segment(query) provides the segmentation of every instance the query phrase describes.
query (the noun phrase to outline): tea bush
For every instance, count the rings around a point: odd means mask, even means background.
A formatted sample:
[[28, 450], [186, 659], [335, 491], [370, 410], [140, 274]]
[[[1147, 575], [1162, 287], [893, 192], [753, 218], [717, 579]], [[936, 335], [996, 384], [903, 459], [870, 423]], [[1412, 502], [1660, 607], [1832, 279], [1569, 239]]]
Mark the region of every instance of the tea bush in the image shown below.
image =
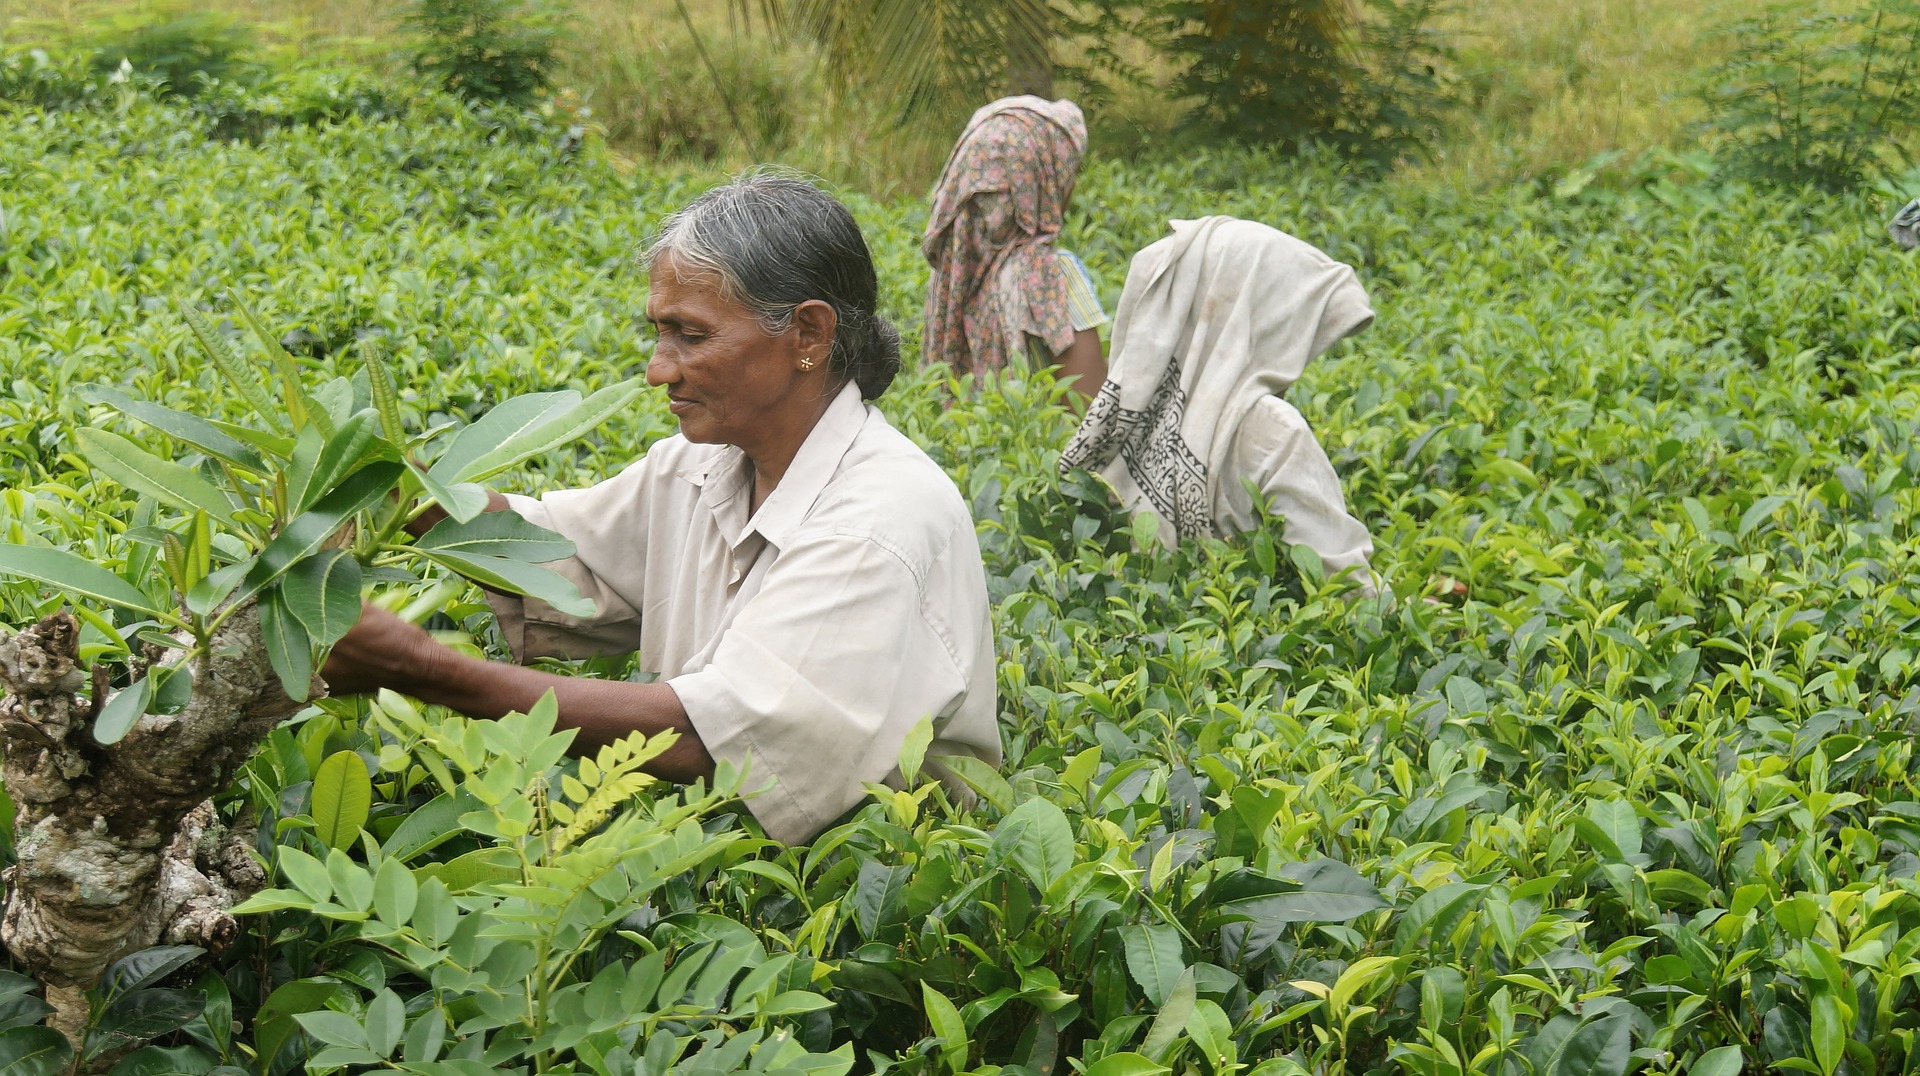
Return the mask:
[[[1914, 1066], [1920, 936], [1920, 793], [1911, 774], [1920, 695], [1919, 454], [1920, 263], [1889, 246], [1873, 198], [1668, 181], [1601, 200], [1370, 183], [1273, 155], [1217, 151], [1159, 165], [1090, 165], [1067, 233], [1114, 295], [1129, 256], [1175, 218], [1222, 211], [1271, 222], [1356, 265], [1380, 312], [1374, 328], [1316, 365], [1292, 394], [1332, 454], [1398, 599], [1356, 604], [1273, 525], [1241, 539], [1162, 549], [1141, 540], [1088, 479], [1054, 474], [1072, 419], [1044, 376], [976, 388], [949, 409], [941, 371], [910, 371], [880, 406], [951, 473], [975, 509], [995, 603], [1007, 765], [964, 769], [979, 802], [957, 806], [935, 784], [885, 791], [805, 848], [773, 846], [721, 789], [636, 790], [616, 759], [562, 764], [545, 715], [478, 724], [398, 699], [324, 702], [274, 733], [219, 808], [247, 826], [276, 877], [228, 951], [135, 957], [95, 1006], [102, 1047], [156, 1037], [118, 1071], [667, 1071], [1225, 1073], [1897, 1073]], [[63, 110], [0, 109], [0, 539], [70, 549], [133, 574], [173, 515], [84, 465], [76, 433], [99, 426], [178, 454], [78, 388], [97, 383], [186, 412], [244, 422], [245, 410], [202, 364], [174, 300], [223, 311], [235, 289], [315, 380], [360, 377], [362, 342], [393, 358], [407, 428], [462, 427], [519, 392], [613, 386], [644, 368], [634, 253], [651, 228], [715, 177], [622, 167], [540, 123], [424, 101], [401, 119], [371, 109], [215, 141], [193, 106], [133, 91]], [[672, 428], [651, 395], [589, 437], [538, 456], [505, 483], [530, 492], [607, 475]], [[923, 283], [919, 205], [848, 197], [878, 256], [888, 309], [911, 326]], [[0, 981], [0, 1059], [25, 1058], [38, 1014], [25, 982]], [[0, 621], [20, 625], [64, 600], [22, 580], [0, 586]], [[492, 648], [481, 604], [463, 593], [438, 622]], [[111, 655], [122, 622], [86, 627], [86, 654]], [[1465, 582], [1465, 596], [1420, 600], [1436, 574]], [[137, 1024], [156, 989], [178, 1020]], [[528, 841], [585, 816], [563, 848]]]

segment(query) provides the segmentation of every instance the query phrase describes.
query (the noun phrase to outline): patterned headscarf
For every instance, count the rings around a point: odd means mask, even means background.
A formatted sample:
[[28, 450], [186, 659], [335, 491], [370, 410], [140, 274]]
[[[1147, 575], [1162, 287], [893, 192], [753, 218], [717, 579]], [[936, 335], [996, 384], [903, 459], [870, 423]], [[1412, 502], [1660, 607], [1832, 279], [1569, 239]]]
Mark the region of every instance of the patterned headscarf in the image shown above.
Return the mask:
[[952, 365], [957, 373], [983, 373], [1003, 369], [1013, 356], [1024, 354], [1026, 335], [1036, 337], [1057, 354], [1074, 341], [1065, 280], [1058, 266], [1054, 248], [1087, 141], [1082, 111], [1069, 100], [1049, 101], [1030, 95], [1002, 99], [977, 110], [955, 147], [936, 186], [922, 249], [932, 268], [925, 308], [924, 354]]

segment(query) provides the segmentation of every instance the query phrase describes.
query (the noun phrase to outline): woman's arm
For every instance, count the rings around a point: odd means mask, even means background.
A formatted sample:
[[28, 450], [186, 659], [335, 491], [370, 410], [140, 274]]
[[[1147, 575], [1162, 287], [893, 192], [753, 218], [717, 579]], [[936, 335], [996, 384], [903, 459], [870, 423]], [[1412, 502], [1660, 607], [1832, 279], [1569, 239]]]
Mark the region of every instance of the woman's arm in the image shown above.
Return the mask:
[[[322, 673], [333, 695], [358, 694], [386, 688], [478, 718], [496, 718], [512, 711], [526, 712], [550, 689], [557, 695], [560, 727], [579, 729], [573, 750], [589, 752], [637, 730], [649, 736], [670, 730], [680, 734], [677, 743], [645, 768], [653, 776], [680, 782], [711, 778], [715, 767], [672, 687], [663, 683], [647, 684], [570, 677], [469, 657], [436, 642], [427, 632], [380, 608], [367, 606], [359, 623], [336, 645]], [[502, 508], [505, 500], [494, 494]]]
[[1062, 377], [1074, 377], [1073, 389], [1089, 400], [1098, 393], [1107, 376], [1107, 367], [1097, 328], [1076, 330], [1073, 343], [1055, 357]]

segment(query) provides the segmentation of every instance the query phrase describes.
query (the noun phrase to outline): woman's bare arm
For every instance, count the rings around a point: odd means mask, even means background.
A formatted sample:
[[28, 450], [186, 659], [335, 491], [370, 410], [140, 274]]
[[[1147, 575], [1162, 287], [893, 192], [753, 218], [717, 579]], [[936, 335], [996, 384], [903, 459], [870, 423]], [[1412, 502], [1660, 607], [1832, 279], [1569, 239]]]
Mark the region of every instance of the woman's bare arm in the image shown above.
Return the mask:
[[656, 777], [682, 782], [712, 777], [714, 765], [671, 686], [661, 683], [648, 684], [570, 677], [469, 657], [438, 643], [425, 631], [382, 609], [368, 606], [358, 624], [334, 648], [322, 673], [333, 695], [357, 694], [386, 688], [478, 718], [496, 718], [510, 712], [529, 710], [550, 689], [557, 695], [560, 727], [579, 729], [574, 751], [590, 751], [638, 730], [650, 736], [670, 730], [680, 734], [675, 745], [645, 768]]

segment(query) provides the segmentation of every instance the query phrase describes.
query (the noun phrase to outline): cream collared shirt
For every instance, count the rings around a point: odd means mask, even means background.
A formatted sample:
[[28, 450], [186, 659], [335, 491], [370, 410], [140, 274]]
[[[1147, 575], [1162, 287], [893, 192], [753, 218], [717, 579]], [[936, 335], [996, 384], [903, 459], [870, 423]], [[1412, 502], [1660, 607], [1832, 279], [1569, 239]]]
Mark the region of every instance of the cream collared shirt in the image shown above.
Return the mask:
[[515, 512], [574, 541], [576, 556], [551, 564], [597, 604], [597, 616], [576, 619], [534, 599], [489, 597], [515, 657], [581, 657], [639, 651], [639, 665], [673, 687], [710, 756], [750, 767], [749, 786], [773, 785], [747, 803], [768, 834], [788, 844], [809, 839], [861, 800], [866, 782], [896, 781], [901, 744], [919, 720], [931, 717], [935, 735], [927, 757], [965, 755], [1000, 763], [994, 653], [984, 573], [971, 516], [951, 479], [848, 384], [838, 393], [760, 509], [750, 514], [751, 469], [741, 449], [667, 438], [617, 476], [587, 489], [508, 499]]

